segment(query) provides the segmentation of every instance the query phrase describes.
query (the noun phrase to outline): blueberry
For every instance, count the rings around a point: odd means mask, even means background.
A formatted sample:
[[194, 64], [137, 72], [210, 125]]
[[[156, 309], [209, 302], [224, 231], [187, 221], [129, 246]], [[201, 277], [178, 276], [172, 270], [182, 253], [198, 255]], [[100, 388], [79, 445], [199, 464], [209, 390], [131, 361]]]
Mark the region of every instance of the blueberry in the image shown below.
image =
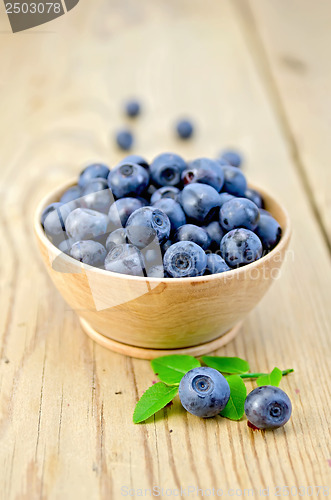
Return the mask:
[[107, 252], [103, 245], [95, 241], [91, 240], [86, 240], [82, 241], [79, 241], [73, 244], [70, 251], [70, 256], [79, 261], [92, 266], [99, 267], [103, 266]]
[[121, 244], [113, 247], [106, 257], [104, 266], [106, 270], [122, 274], [126, 274], [136, 276], [144, 276], [144, 266], [142, 257], [140, 251], [134, 246], [130, 244]]
[[187, 372], [181, 380], [179, 387], [179, 396], [181, 403], [186, 410], [192, 414], [204, 418], [216, 416], [224, 409], [230, 398], [230, 388], [228, 383], [224, 376], [218, 371], [212, 368], [206, 367], [198, 367]]
[[132, 163], [137, 164], [143, 167], [148, 170], [149, 169], [149, 165], [146, 159], [143, 157], [139, 155], [131, 154], [122, 159], [117, 165], [122, 165], [128, 163]]
[[79, 177], [78, 184], [80, 188], [84, 188], [86, 184], [95, 178], [102, 178], [107, 179], [110, 170], [106, 165], [97, 163], [98, 164], [94, 164], [90, 165], [84, 169], [81, 173]]
[[251, 201], [245, 198], [238, 197], [224, 203], [220, 209], [219, 221], [222, 227], [227, 231], [241, 227], [254, 231], [256, 229], [260, 216], [259, 208]]
[[62, 203], [66, 203], [71, 202], [81, 197], [81, 188], [77, 185], [75, 185], [73, 186], [64, 192], [60, 199], [61, 204]]
[[180, 195], [180, 202], [186, 215], [194, 221], [197, 221], [201, 223], [208, 223], [218, 211], [220, 205], [219, 194], [214, 188], [206, 184], [194, 183], [185, 186]]
[[210, 246], [209, 244], [210, 249], [215, 250], [219, 250], [221, 240], [224, 235], [224, 232], [218, 221], [213, 221], [207, 225], [202, 228], [206, 231], [210, 238]]
[[76, 241], [83, 240], [90, 240], [107, 232], [108, 219], [105, 214], [92, 210], [84, 208], [77, 208], [70, 213], [66, 219], [65, 224], [65, 228], [68, 236]]
[[137, 210], [130, 215], [126, 224], [127, 233], [129, 241], [140, 249], [144, 248], [152, 242], [156, 237], [160, 243], [162, 243], [165, 239], [169, 237], [171, 225], [168, 216], [162, 211], [153, 207], [144, 207]]
[[224, 173], [222, 168], [216, 161], [206, 158], [201, 158], [195, 160], [189, 164], [189, 168], [185, 170], [182, 174], [182, 178], [184, 185], [197, 182], [198, 183], [207, 184], [211, 186], [218, 191], [221, 190], [224, 183]]
[[177, 201], [180, 190], [177, 188], [173, 186], [164, 186], [154, 191], [154, 192], [151, 197], [151, 204], [153, 204], [162, 199], [166, 198], [170, 198], [176, 201]]
[[108, 186], [107, 180], [102, 178], [96, 178], [87, 183], [82, 192], [82, 203], [84, 207], [104, 213], [108, 213], [110, 206], [114, 201], [113, 195]]
[[157, 266], [162, 266], [163, 268], [163, 257], [161, 247], [159, 243], [157, 238], [155, 238], [149, 245], [144, 248], [141, 249], [141, 253], [143, 257], [145, 268], [147, 271], [147, 275], [149, 275], [148, 272], [150, 268]]
[[224, 150], [221, 155], [221, 159], [225, 160], [226, 161], [231, 165], [238, 168], [241, 166], [243, 160], [241, 154], [236, 151], [232, 150]]
[[61, 252], [66, 253], [64, 254], [69, 254], [73, 243], [74, 243], [74, 240], [71, 240], [67, 238], [66, 238], [62, 240], [57, 246]]
[[150, 166], [151, 178], [154, 183], [159, 186], [175, 186], [180, 185], [182, 172], [184, 171], [187, 165], [183, 159], [179, 155], [172, 153], [164, 153], [157, 156], [153, 161]]
[[135, 211], [143, 206], [143, 202], [137, 198], [127, 197], [128, 198], [123, 198], [116, 201], [112, 204], [109, 210], [108, 217], [111, 227], [115, 228], [124, 227], [130, 215]]
[[108, 252], [114, 247], [118, 245], [127, 243], [127, 238], [126, 229], [124, 228], [120, 228], [111, 232], [107, 238], [106, 243], [106, 248]]
[[210, 237], [206, 231], [201, 227], [191, 224], [185, 224], [179, 227], [174, 237], [174, 241], [191, 241], [195, 243], [205, 250], [210, 246], [211, 241]]
[[146, 272], [147, 276], [150, 277], [157, 278], [161, 278], [165, 277], [164, 269], [163, 265], [157, 265], [150, 267]]
[[219, 196], [220, 202], [220, 208], [226, 202], [236, 197], [230, 194], [225, 192], [221, 192]]
[[181, 226], [186, 223], [186, 217], [184, 212], [180, 204], [174, 200], [170, 198], [164, 198], [152, 204], [154, 207], [159, 209], [166, 213], [170, 221], [171, 225], [171, 231], [173, 232], [177, 230]]
[[235, 196], [244, 196], [247, 189], [247, 182], [245, 177], [239, 168], [228, 165], [223, 166], [224, 178], [225, 178], [223, 187], [223, 191], [224, 191]]
[[130, 99], [132, 100], [127, 101], [125, 105], [125, 110], [126, 114], [130, 117], [135, 117], [139, 115], [141, 111], [141, 107], [140, 102], [134, 99]]
[[268, 213], [263, 213], [260, 210], [260, 218], [257, 226], [255, 232], [260, 239], [262, 243], [264, 250], [269, 251], [273, 249], [277, 244], [281, 238], [282, 230], [278, 222]]
[[179, 138], [184, 139], [188, 139], [193, 135], [194, 131], [194, 127], [191, 121], [187, 120], [179, 120], [176, 126], [176, 131]]
[[61, 204], [63, 203], [53, 203], [44, 209], [41, 218], [41, 222], [48, 237], [52, 239], [55, 238], [59, 238], [63, 239], [65, 232], [65, 223], [69, 214], [72, 210], [73, 206], [71, 201], [71, 203]]
[[264, 204], [263, 198], [259, 192], [253, 189], [249, 188], [247, 188], [245, 192], [245, 197], [255, 203], [258, 207], [259, 208], [263, 208]]
[[44, 228], [45, 221], [48, 215], [55, 210], [59, 209], [62, 205], [63, 207], [63, 203], [59, 202], [54, 202], [47, 206], [43, 211], [41, 217], [41, 223]]
[[168, 249], [173, 243], [174, 242], [169, 239], [168, 239], [161, 245], [161, 249], [163, 256], [165, 253]]
[[132, 163], [127, 163], [119, 165], [110, 171], [108, 178], [108, 184], [115, 197], [120, 198], [128, 196], [138, 196], [147, 188], [149, 181], [149, 175], [146, 169], [140, 165]]
[[245, 413], [247, 418], [251, 424], [260, 429], [274, 429], [283, 426], [290, 418], [292, 410], [291, 402], [288, 396], [284, 391], [277, 387], [268, 385], [258, 387], [249, 393], [245, 401]]
[[126, 151], [131, 149], [134, 141], [133, 135], [131, 131], [124, 129], [119, 131], [118, 131], [116, 135], [116, 142], [119, 148]]
[[223, 258], [217, 254], [213, 253], [211, 254], [207, 254], [207, 264], [205, 273], [206, 275], [222, 273], [231, 270], [231, 269], [227, 264]]
[[170, 246], [165, 253], [163, 261], [165, 270], [171, 277], [175, 278], [192, 277], [202, 275], [206, 268], [207, 258], [205, 253], [200, 246], [193, 242], [181, 241]]
[[260, 239], [252, 231], [242, 228], [238, 229], [235, 229], [225, 234], [221, 241], [220, 248], [222, 256], [228, 265], [233, 268], [245, 265], [259, 259], [262, 255], [262, 244]]

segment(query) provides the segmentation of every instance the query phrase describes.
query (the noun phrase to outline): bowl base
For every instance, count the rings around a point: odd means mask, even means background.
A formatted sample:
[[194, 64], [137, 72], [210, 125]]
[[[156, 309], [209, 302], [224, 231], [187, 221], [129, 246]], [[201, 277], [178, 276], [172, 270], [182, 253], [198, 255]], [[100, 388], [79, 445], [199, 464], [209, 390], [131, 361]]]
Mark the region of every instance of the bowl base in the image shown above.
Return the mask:
[[242, 321], [238, 323], [228, 331], [212, 341], [190, 347], [170, 349], [157, 349], [138, 347], [122, 343], [111, 339], [99, 333], [94, 329], [90, 325], [87, 321], [82, 318], [78, 318], [84, 331], [91, 339], [100, 345], [110, 350], [130, 357], [149, 360], [153, 359], [160, 356], [175, 354], [183, 354], [195, 356], [200, 356], [214, 351], [227, 344], [235, 338], [239, 331], [242, 325]]

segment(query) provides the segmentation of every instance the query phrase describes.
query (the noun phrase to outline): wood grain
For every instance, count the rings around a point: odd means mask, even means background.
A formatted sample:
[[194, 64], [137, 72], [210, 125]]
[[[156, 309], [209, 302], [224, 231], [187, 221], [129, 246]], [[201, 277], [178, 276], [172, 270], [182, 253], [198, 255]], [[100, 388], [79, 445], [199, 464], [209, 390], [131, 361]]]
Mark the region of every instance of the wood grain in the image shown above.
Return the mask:
[[[269, 488], [269, 496], [275, 496], [275, 486], [330, 485], [330, 324], [331, 270], [327, 247], [308, 198], [281, 120], [276, 112], [269, 84], [259, 69], [240, 14], [232, 2], [173, 0], [166, 2], [103, 0], [83, 1], [64, 17], [31, 32], [11, 35], [5, 16], [1, 16], [0, 48], [2, 93], [0, 166], [1, 172], [0, 222], [2, 230], [0, 269], [1, 300], [0, 305], [0, 497], [4, 499], [77, 499], [121, 498], [121, 488], [184, 487], [223, 488], [225, 499], [231, 495], [228, 489]], [[111, 353], [89, 340], [43, 270], [34, 239], [32, 220], [37, 199], [79, 171], [86, 162], [101, 159], [113, 163], [122, 155], [113, 147], [112, 134], [123, 121], [120, 105], [123, 98], [136, 94], [142, 98], [146, 112], [133, 126], [137, 137], [136, 151], [150, 158], [161, 150], [175, 150], [186, 157], [214, 155], [224, 146], [237, 145], [247, 156], [246, 172], [251, 181], [263, 185], [288, 207], [294, 230], [292, 246], [280, 278], [245, 323], [241, 334], [218, 354], [243, 356], [257, 371], [293, 367], [296, 371], [281, 383], [293, 402], [293, 417], [286, 427], [275, 432], [252, 432], [243, 421], [236, 423], [219, 418], [202, 421], [184, 412], [177, 401], [146, 424], [133, 426], [132, 415], [136, 400], [154, 379], [149, 363]], [[182, 145], [172, 135], [171, 124], [183, 113], [193, 115], [198, 127], [196, 140]], [[293, 8], [301, 8], [292, 0], [288, 2]], [[305, 138], [297, 138], [303, 148]]]
[[250, 45], [254, 47], [254, 57], [258, 66], [270, 83], [269, 88], [275, 107], [275, 111], [282, 123], [284, 134], [292, 154], [293, 160], [299, 171], [304, 188], [311, 201], [313, 211], [321, 225], [323, 232], [331, 247], [331, 198], [329, 186], [331, 185], [331, 171], [329, 167], [330, 146], [329, 142], [330, 130], [331, 102], [329, 92], [331, 85], [331, 32], [329, 28], [331, 17], [331, 2], [321, 1], [315, 9], [311, 0], [293, 0], [249, 1], [235, 0], [244, 23]]

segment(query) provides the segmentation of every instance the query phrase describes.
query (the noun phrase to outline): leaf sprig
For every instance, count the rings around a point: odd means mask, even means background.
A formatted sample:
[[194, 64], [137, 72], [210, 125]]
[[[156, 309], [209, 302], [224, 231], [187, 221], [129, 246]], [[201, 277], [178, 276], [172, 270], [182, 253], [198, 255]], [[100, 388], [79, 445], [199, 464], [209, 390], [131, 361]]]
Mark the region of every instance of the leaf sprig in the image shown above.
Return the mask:
[[[177, 394], [179, 385], [182, 378], [186, 373], [194, 368], [201, 366], [201, 362], [196, 357], [185, 355], [170, 355], [156, 358], [150, 362], [155, 374], [159, 377], [160, 382], [156, 383], [147, 389], [136, 404], [133, 416], [133, 423], [139, 423], [145, 421], [170, 403]], [[232, 420], [240, 420], [244, 414], [244, 405], [247, 394], [247, 392], [244, 380], [249, 379], [256, 379], [257, 386], [270, 385], [278, 386], [283, 376], [293, 372], [293, 368], [282, 371], [276, 367], [269, 373], [259, 373], [249, 372], [250, 368], [246, 360], [236, 357], [203, 356], [201, 359], [204, 364], [221, 372], [226, 378], [230, 387], [230, 398], [225, 408], [219, 415]]]

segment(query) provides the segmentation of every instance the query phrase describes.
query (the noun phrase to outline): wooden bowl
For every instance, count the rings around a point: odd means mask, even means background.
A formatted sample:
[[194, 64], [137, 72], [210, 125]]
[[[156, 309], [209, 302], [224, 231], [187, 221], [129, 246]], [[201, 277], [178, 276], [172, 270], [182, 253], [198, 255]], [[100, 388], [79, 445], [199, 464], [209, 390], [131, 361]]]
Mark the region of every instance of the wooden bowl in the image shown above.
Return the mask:
[[108, 348], [132, 356], [147, 359], [170, 353], [190, 353], [197, 356], [212, 351], [231, 340], [239, 330], [240, 324], [250, 311], [256, 306], [279, 273], [290, 238], [290, 222], [286, 211], [276, 200], [263, 190], [259, 189], [264, 198], [266, 207], [280, 223], [283, 232], [280, 242], [270, 253], [255, 262], [241, 268], [219, 274], [190, 278], [148, 278], [123, 275], [85, 265], [64, 254], [49, 241], [40, 224], [40, 217], [44, 208], [51, 203], [60, 199], [61, 194], [75, 183], [71, 181], [61, 186], [40, 201], [35, 213], [34, 227], [42, 257], [49, 275], [66, 302], [76, 311], [85, 332], [96, 341]]

